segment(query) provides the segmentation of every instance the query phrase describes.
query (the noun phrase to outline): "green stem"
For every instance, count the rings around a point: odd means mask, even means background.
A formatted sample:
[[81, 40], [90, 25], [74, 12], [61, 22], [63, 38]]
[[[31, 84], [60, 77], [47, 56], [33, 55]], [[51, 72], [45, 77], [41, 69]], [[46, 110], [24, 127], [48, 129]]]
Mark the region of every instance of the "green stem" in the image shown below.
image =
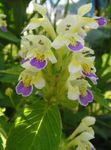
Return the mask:
[[10, 101], [13, 107], [16, 109], [16, 106], [13, 100], [12, 96], [9, 96]]

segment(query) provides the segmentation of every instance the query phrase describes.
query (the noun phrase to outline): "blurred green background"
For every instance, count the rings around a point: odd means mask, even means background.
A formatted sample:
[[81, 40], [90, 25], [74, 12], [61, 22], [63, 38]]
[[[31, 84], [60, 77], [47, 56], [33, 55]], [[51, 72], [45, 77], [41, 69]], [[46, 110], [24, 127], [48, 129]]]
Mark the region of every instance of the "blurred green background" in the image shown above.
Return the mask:
[[[70, 0], [72, 1], [66, 0], [42, 0], [38, 3], [44, 4], [47, 8], [49, 17], [53, 24], [55, 25], [56, 20], [65, 16], [69, 13], [75, 13], [78, 7], [84, 3], [91, 2], [93, 3], [93, 7], [90, 13], [86, 14], [91, 17], [93, 14], [106, 17], [108, 22], [107, 26], [94, 30], [88, 32], [88, 36], [86, 38], [87, 45], [95, 50], [96, 60], [95, 64], [97, 69], [97, 73], [99, 80], [97, 86], [93, 86], [94, 100], [93, 104], [90, 104], [86, 109], [80, 106], [78, 110], [73, 110], [75, 109], [69, 110], [68, 108], [64, 108], [60, 106], [63, 123], [63, 131], [66, 136], [70, 134], [84, 116], [89, 115], [95, 116], [98, 119], [94, 128], [96, 133], [96, 138], [92, 141], [94, 144], [97, 150], [111, 150], [111, 0], [86, 0], [82, 1], [82, 0], [78, 1]], [[0, 13], [6, 14], [6, 19], [8, 30], [7, 32], [2, 32], [0, 29], [0, 107], [6, 107], [5, 116], [0, 118], [0, 124], [8, 133], [10, 127], [13, 122], [16, 112], [14, 105], [21, 105], [21, 109], [27, 103], [29, 103], [29, 99], [33, 98], [33, 95], [25, 100], [20, 96], [16, 95], [15, 90], [15, 86], [17, 83], [19, 74], [21, 70], [20, 65], [20, 59], [18, 55], [18, 52], [20, 48], [20, 44], [21, 32], [32, 16], [26, 15], [26, 8], [31, 0], [0, 0]]]

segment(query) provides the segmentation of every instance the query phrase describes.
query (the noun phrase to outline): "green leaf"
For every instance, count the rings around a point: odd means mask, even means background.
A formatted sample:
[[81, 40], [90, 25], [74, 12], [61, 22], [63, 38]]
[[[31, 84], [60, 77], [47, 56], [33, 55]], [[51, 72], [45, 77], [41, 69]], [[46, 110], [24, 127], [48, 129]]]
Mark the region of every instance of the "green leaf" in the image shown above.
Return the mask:
[[0, 136], [0, 150], [3, 150], [2, 140]]
[[[4, 130], [1, 126], [1, 123], [0, 126], [0, 150], [4, 150], [4, 148], [6, 144], [6, 134]], [[0, 117], [0, 119], [1, 119], [1, 118]]]
[[95, 101], [97, 102], [102, 106], [106, 108], [110, 111], [111, 111], [111, 109], [107, 100], [106, 100], [101, 92], [101, 90], [95, 87], [93, 87], [93, 92]]
[[25, 108], [22, 116], [18, 117], [16, 121], [15, 126], [12, 130], [9, 136], [7, 143], [6, 150], [29, 150], [57, 150], [60, 142], [61, 134], [61, 121], [59, 111], [57, 107], [55, 106], [50, 106], [46, 103], [43, 101], [37, 101], [35, 104], [29, 107]]
[[4, 70], [0, 70], [0, 81], [3, 83], [13, 83], [13, 84], [17, 82], [18, 78], [19, 74], [20, 76], [21, 71], [23, 71], [23, 68], [19, 67], [21, 66], [15, 65], [17, 66], [12, 66], [14, 67], [10, 68]]
[[15, 66], [11, 68], [3, 70], [0, 70], [0, 73], [9, 74], [13, 75], [17, 75], [18, 76], [19, 75], [22, 70], [23, 72], [23, 68], [22, 68], [18, 65], [16, 66]]
[[77, 107], [78, 106], [78, 102], [76, 101], [74, 101], [67, 99], [64, 98], [63, 100], [59, 102], [61, 106], [62, 106], [69, 109], [73, 109]]
[[67, 0], [67, 2], [64, 9], [64, 17], [67, 15], [69, 7], [69, 0]]
[[0, 38], [6, 39], [6, 40], [17, 43], [21, 41], [12, 33], [8, 31], [6, 32], [4, 32], [0, 30]]

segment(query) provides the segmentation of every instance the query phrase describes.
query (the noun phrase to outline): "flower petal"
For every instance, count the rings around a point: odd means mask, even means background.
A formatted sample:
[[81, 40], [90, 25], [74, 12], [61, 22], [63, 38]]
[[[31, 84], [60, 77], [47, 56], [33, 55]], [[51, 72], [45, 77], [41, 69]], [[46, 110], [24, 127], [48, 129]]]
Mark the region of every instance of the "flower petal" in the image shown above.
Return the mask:
[[80, 72], [82, 68], [81, 67], [79, 63], [75, 63], [74, 65], [74, 63], [70, 63], [68, 67], [69, 72], [72, 73]]
[[33, 88], [33, 87], [34, 86], [30, 85], [27, 87], [24, 86], [23, 81], [21, 81], [17, 84], [16, 89], [16, 93], [20, 95], [20, 94], [25, 97], [29, 96], [32, 92]]
[[107, 24], [107, 22], [105, 18], [103, 17], [99, 17], [96, 19], [99, 25], [99, 26], [103, 26]]
[[1, 29], [3, 32], [7, 32], [7, 27], [3, 26], [2, 25]]
[[41, 15], [43, 16], [46, 15], [46, 11], [47, 12], [45, 8], [41, 5], [38, 4], [33, 1], [35, 0], [32, 0], [29, 4], [26, 10], [27, 13], [30, 14], [31, 14], [35, 11], [36, 11]]
[[88, 3], [90, 4], [81, 5], [83, 6], [79, 7], [78, 11], [78, 15], [83, 16], [87, 13], [92, 9], [92, 3]]
[[76, 87], [69, 86], [68, 93], [68, 98], [71, 100], [77, 100], [79, 98], [80, 92], [79, 94], [79, 89], [80, 88]]
[[44, 69], [46, 67], [47, 63], [47, 61], [45, 60], [40, 61], [36, 58], [32, 58], [30, 62], [30, 64], [34, 67], [38, 69]]
[[77, 41], [75, 46], [71, 44], [68, 45], [68, 47], [71, 51], [75, 51], [76, 52], [81, 50], [82, 48], [83, 50], [83, 45], [78, 41]]
[[28, 59], [24, 60], [21, 61], [21, 66], [24, 68], [33, 72], [37, 72], [37, 68], [36, 70], [35, 67], [30, 64], [30, 60]]
[[46, 58], [48, 58], [51, 62], [52, 64], [57, 63], [57, 59], [56, 58], [51, 50], [49, 50], [46, 54]]
[[88, 74], [83, 71], [81, 72], [87, 77], [95, 84], [97, 84], [98, 77], [93, 73], [92, 72], [88, 73]]
[[35, 87], [38, 89], [42, 89], [45, 85], [45, 80], [43, 78], [39, 78], [39, 80], [34, 83]]
[[96, 120], [95, 118], [91, 116], [88, 116], [84, 118], [83, 117], [82, 122], [86, 124], [86, 126], [90, 126], [95, 124]]
[[89, 103], [93, 101], [93, 95], [91, 91], [89, 90], [87, 90], [87, 95], [85, 96], [80, 95], [79, 97], [80, 99], [80, 101], [79, 101], [82, 106], [87, 106], [88, 104]]
[[63, 37], [59, 35], [58, 35], [54, 41], [53, 41], [51, 45], [52, 45], [53, 48], [58, 49], [65, 45], [65, 41]]
[[22, 90], [24, 86], [22, 81], [21, 81], [17, 84], [16, 88], [16, 92], [17, 94], [21, 94], [22, 92]]
[[26, 97], [30, 95], [32, 93], [33, 87], [31, 84], [29, 87], [24, 87], [22, 91], [22, 96]]

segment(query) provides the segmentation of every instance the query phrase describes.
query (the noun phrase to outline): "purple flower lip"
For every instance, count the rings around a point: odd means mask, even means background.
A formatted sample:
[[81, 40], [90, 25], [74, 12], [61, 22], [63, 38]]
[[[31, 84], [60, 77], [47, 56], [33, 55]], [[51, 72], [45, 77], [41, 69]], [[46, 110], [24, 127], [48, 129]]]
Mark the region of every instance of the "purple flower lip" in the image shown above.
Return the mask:
[[68, 45], [68, 47], [71, 51], [75, 52], [74, 51], [76, 52], [81, 50], [81, 48], [82, 50], [84, 46], [78, 41], [77, 41], [75, 46], [71, 44]]
[[103, 26], [107, 24], [107, 20], [103, 17], [99, 17], [95, 20], [97, 20], [99, 26]]
[[41, 60], [39, 60], [35, 57], [36, 58], [32, 58], [30, 62], [30, 64], [34, 67], [38, 69], [40, 69], [40, 70], [45, 68], [47, 64], [47, 61], [45, 60], [39, 61]]
[[82, 70], [83, 75], [84, 75], [90, 79], [94, 84], [97, 84], [97, 80], [99, 79], [94, 73], [90, 72], [91, 73], [86, 73], [83, 71]]
[[32, 92], [33, 88], [33, 87], [34, 86], [30, 85], [27, 87], [25, 87], [23, 81], [21, 81], [17, 84], [16, 89], [16, 93], [19, 95], [21, 95], [25, 97], [29, 96]]
[[89, 90], [87, 90], [87, 95], [86, 96], [80, 95], [79, 97], [80, 101], [79, 101], [82, 106], [86, 106], [93, 101], [93, 95], [91, 91]]
[[2, 25], [1, 29], [3, 32], [7, 32], [7, 27], [3, 26]]

